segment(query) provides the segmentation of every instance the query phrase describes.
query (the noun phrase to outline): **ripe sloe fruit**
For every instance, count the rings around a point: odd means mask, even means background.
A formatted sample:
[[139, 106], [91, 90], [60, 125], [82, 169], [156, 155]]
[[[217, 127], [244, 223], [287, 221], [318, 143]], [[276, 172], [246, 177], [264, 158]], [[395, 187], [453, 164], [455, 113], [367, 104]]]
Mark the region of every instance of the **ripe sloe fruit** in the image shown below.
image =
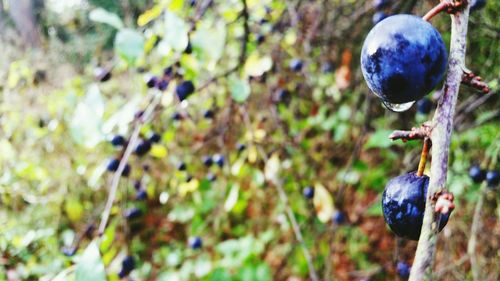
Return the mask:
[[208, 156], [203, 156], [202, 159], [203, 164], [207, 167], [211, 166], [213, 164], [212, 157]]
[[373, 27], [367, 36], [364, 42], [361, 55], [361, 63], [363, 75], [371, 91], [386, 103], [401, 104], [416, 101], [429, 93], [442, 78], [446, 69], [447, 53], [445, 46], [440, 34], [431, 24], [416, 16], [401, 14], [389, 17]]
[[120, 161], [119, 159], [113, 158], [114, 159], [110, 159], [108, 163], [106, 168], [107, 170], [108, 171], [113, 172], [117, 170], [119, 165]]
[[405, 278], [409, 277], [411, 268], [407, 263], [401, 261], [397, 263], [397, 267], [396, 268], [397, 272], [400, 277]]
[[290, 69], [295, 72], [298, 72], [302, 70], [303, 64], [302, 60], [298, 59], [293, 59], [290, 63]]
[[479, 165], [473, 165], [469, 170], [469, 175], [473, 181], [473, 182], [478, 183], [482, 182], [484, 179], [485, 181], [486, 173], [484, 170], [483, 171]]
[[142, 156], [149, 152], [151, 148], [151, 142], [148, 140], [141, 140], [137, 145], [134, 151], [135, 154], [139, 156]]
[[122, 267], [118, 274], [119, 278], [123, 278], [128, 275], [129, 275], [131, 271], [135, 269], [135, 261], [133, 257], [131, 256], [126, 256], [122, 262]]
[[489, 187], [494, 187], [500, 183], [500, 175], [498, 171], [491, 170], [486, 173], [486, 180]]
[[116, 146], [121, 146], [125, 144], [126, 140], [123, 136], [119, 135], [115, 135], [111, 140], [110, 142], [113, 146], [118, 147]]
[[470, 7], [471, 11], [473, 11], [484, 8], [486, 5], [486, 0], [471, 0], [470, 3]]
[[215, 154], [212, 159], [214, 163], [218, 165], [219, 167], [223, 167], [225, 162], [225, 159], [223, 155], [219, 154]]
[[161, 138], [160, 134], [153, 132], [149, 135], [148, 141], [152, 143], [156, 143], [160, 142]]
[[[419, 176], [414, 172], [410, 172], [391, 179], [387, 184], [383, 193], [382, 202], [382, 207], [384, 218], [386, 222], [394, 233], [398, 236], [413, 240], [418, 240], [420, 235], [423, 219], [425, 207], [427, 190], [429, 182], [429, 177], [425, 175]], [[449, 213], [440, 217], [439, 230], [442, 230], [448, 221]]]
[[190, 81], [184, 81], [176, 87], [176, 92], [177, 96], [181, 102], [182, 101], [184, 100], [188, 97], [194, 92], [195, 88], [192, 82]]
[[124, 213], [124, 217], [129, 220], [135, 219], [140, 217], [142, 215], [142, 211], [136, 207], [131, 207], [133, 208], [127, 209]]
[[157, 86], [158, 90], [163, 91], [165, 91], [167, 89], [169, 82], [166, 80], [160, 80], [157, 84]]
[[154, 76], [152, 76], [147, 80], [146, 84], [148, 88], [153, 88], [157, 85], [159, 80], [158, 77]]
[[195, 249], [199, 249], [201, 248], [203, 244], [202, 239], [198, 236], [193, 237], [189, 238], [189, 242], [188, 243], [190, 248]]
[[335, 211], [333, 215], [333, 222], [336, 224], [342, 224], [345, 220], [345, 216], [343, 212], [339, 211]]
[[314, 188], [309, 186], [308, 186], [303, 189], [303, 193], [304, 197], [306, 197], [308, 199], [312, 199], [314, 196]]

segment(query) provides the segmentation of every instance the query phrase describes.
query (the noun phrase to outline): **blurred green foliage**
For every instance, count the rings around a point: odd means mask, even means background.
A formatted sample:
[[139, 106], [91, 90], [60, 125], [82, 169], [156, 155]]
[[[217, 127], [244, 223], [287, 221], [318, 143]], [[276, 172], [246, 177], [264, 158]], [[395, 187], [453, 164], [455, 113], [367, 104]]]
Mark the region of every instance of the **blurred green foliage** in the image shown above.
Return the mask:
[[[430, 119], [412, 110], [401, 114], [386, 111], [368, 90], [359, 71], [359, 52], [365, 35], [371, 29], [371, 1], [298, 1], [248, 0], [246, 13], [241, 0], [199, 1], [193, 6], [184, 0], [131, 1], [92, 0], [73, 9], [71, 18], [62, 20], [61, 15], [47, 9], [39, 25], [46, 33], [44, 50], [20, 52], [15, 42], [1, 40], [8, 66], [1, 74], [0, 132], [0, 280], [117, 280], [121, 261], [127, 254], [135, 257], [137, 265], [131, 276], [136, 280], [308, 280], [307, 264], [275, 185], [282, 184], [319, 274], [341, 280], [358, 280], [366, 276], [378, 281], [395, 279], [394, 259], [411, 260], [416, 245], [412, 242], [398, 243], [381, 218], [380, 195], [388, 178], [417, 168], [420, 143], [391, 142], [387, 137], [393, 129], [408, 129]], [[466, 87], [461, 89], [450, 156], [449, 189], [454, 192], [459, 206], [439, 242], [449, 251], [449, 257], [437, 256], [437, 269], [444, 268], [464, 255], [472, 214], [480, 189], [467, 175], [471, 163], [481, 163], [484, 168], [497, 169], [500, 146], [499, 129], [500, 51], [498, 47], [500, 2], [489, 0], [486, 8], [471, 15], [467, 66], [481, 75], [493, 90], [488, 97]], [[110, 223], [101, 238], [95, 234], [83, 236], [74, 257], [66, 257], [61, 249], [73, 247], [89, 224], [99, 224], [112, 176], [106, 172], [107, 159], [121, 154], [106, 141], [114, 134], [130, 135], [136, 115], [158, 91], [145, 87], [146, 74], [160, 75], [171, 65], [178, 76], [161, 95], [161, 107], [154, 119], [141, 129], [141, 137], [157, 131], [162, 137], [145, 158], [131, 156], [132, 174], [121, 180]], [[485, 227], [478, 250], [486, 280], [499, 280], [495, 246], [500, 239], [492, 237], [499, 226], [498, 192], [491, 191], [484, 212]], [[396, 1], [390, 11], [423, 14], [434, 1]], [[197, 90], [184, 104], [174, 99], [174, 88], [183, 79], [193, 81]], [[201, 157], [218, 153], [226, 157], [225, 167], [204, 167]], [[432, 21], [449, 42], [449, 17], [441, 14]], [[96, 66], [112, 70], [112, 79], [101, 84], [92, 76]], [[138, 221], [126, 221], [121, 214], [134, 205], [146, 214]], [[135, 201], [134, 181], [140, 181], [150, 200]], [[293, 57], [304, 61], [304, 69], [298, 74], [287, 69]], [[311, 202], [302, 197], [302, 188], [309, 185], [316, 187], [317, 195]], [[187, 242], [190, 236], [203, 237], [202, 250], [189, 249]], [[346, 223], [338, 225], [329, 219], [336, 210], [346, 214]], [[465, 281], [471, 279], [467, 268], [454, 268]], [[216, 111], [213, 119], [202, 118], [207, 108]], [[188, 171], [178, 171], [175, 166], [184, 160]], [[320, 71], [325, 63], [332, 63], [333, 72]], [[178, 111], [185, 119], [176, 122], [171, 116]], [[280, 88], [289, 91], [289, 98], [279, 96]], [[214, 182], [206, 178], [210, 172], [218, 177]], [[247, 145], [243, 152], [236, 149], [238, 143]], [[193, 53], [183, 52], [190, 43]], [[47, 79], [36, 80], [42, 71]], [[259, 43], [256, 35], [263, 35], [265, 40]], [[448, 276], [441, 280], [456, 280]]]

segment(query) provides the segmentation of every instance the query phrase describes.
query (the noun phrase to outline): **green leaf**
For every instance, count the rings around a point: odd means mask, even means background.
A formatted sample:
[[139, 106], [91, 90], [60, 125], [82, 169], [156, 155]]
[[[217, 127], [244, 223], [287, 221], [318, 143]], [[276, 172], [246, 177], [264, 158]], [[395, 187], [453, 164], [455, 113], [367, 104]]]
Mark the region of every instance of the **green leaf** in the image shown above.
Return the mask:
[[262, 56], [261, 58], [257, 52], [253, 52], [247, 59], [245, 63], [244, 70], [246, 74], [246, 75], [256, 77], [263, 75], [266, 72], [270, 70], [273, 64], [272, 60], [270, 56]]
[[365, 149], [374, 148], [387, 148], [395, 144], [396, 143], [389, 139], [389, 135], [393, 132], [390, 130], [378, 130], [370, 136], [368, 140], [364, 146]]
[[247, 80], [246, 80], [235, 78], [229, 80], [229, 85], [232, 98], [237, 102], [242, 103], [247, 100], [250, 95], [250, 86]]
[[187, 46], [189, 41], [188, 34], [188, 25], [184, 21], [184, 20], [173, 13], [165, 12], [165, 29], [164, 38], [162, 43], [167, 44], [171, 48], [177, 51], [184, 51]]
[[118, 33], [115, 38], [114, 45], [116, 53], [126, 61], [130, 64], [135, 64], [136, 61], [143, 53], [145, 41], [142, 35], [136, 31], [131, 29], [121, 29]]
[[92, 148], [105, 138], [101, 130], [102, 124], [102, 118], [104, 110], [104, 102], [97, 84], [92, 84], [89, 88], [83, 101], [82, 101], [77, 105], [70, 123], [70, 133], [75, 142], [88, 148]]
[[201, 50], [203, 55], [209, 63], [214, 63], [219, 60], [225, 50], [224, 45], [225, 45], [227, 29], [226, 31], [226, 23], [220, 22], [214, 26], [203, 25], [198, 28], [192, 36], [192, 41], [193, 47]]
[[83, 254], [78, 261], [76, 265], [76, 281], [106, 281], [105, 268], [101, 258], [97, 244], [94, 240], [87, 247]]
[[124, 26], [123, 22], [117, 14], [109, 12], [102, 8], [96, 8], [89, 13], [89, 18], [90, 20], [95, 22], [104, 23], [116, 28], [117, 29], [122, 29]]

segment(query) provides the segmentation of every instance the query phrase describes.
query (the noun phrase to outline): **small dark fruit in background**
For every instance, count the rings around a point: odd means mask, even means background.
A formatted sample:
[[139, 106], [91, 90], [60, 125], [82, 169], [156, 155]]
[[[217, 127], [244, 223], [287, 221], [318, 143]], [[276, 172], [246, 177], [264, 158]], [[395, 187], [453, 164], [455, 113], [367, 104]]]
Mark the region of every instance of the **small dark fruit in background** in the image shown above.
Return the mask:
[[373, 0], [373, 4], [372, 2], [374, 8], [378, 10], [382, 9], [389, 5], [390, 4], [390, 0]]
[[433, 102], [429, 99], [424, 97], [417, 102], [417, 112], [421, 114], [429, 114], [432, 109], [433, 105]]
[[[401, 237], [413, 240], [418, 240], [420, 235], [423, 219], [425, 207], [427, 190], [429, 183], [429, 177], [425, 175], [419, 176], [414, 172], [410, 172], [391, 179], [387, 184], [383, 193], [382, 202], [382, 207], [384, 218], [386, 222], [394, 233]], [[442, 215], [439, 225], [439, 229], [441, 232], [448, 220], [450, 214]]]
[[212, 157], [207, 155], [206, 155], [202, 157], [202, 161], [205, 166], [208, 167], [212, 165], [213, 163]]
[[334, 67], [333, 63], [329, 62], [325, 62], [321, 67], [321, 71], [324, 73], [332, 73], [334, 71]]
[[130, 274], [131, 271], [135, 269], [135, 261], [133, 257], [131, 256], [126, 256], [123, 260], [121, 269], [118, 274], [119, 278], [123, 278]]
[[124, 217], [129, 220], [135, 219], [140, 217], [142, 216], [142, 212], [139, 208], [135, 207], [131, 207], [133, 208], [127, 209], [124, 213]]
[[149, 136], [148, 138], [149, 142], [153, 143], [157, 143], [160, 142], [161, 138], [161, 135], [155, 132], [152, 132]]
[[212, 158], [213, 162], [214, 163], [218, 165], [219, 167], [223, 167], [225, 162], [225, 159], [223, 155], [219, 154], [214, 154]]
[[203, 115], [204, 118], [207, 119], [212, 119], [214, 117], [214, 113], [213, 110], [206, 110]]
[[100, 67], [97, 67], [94, 71], [94, 75], [97, 80], [101, 82], [105, 82], [111, 79], [112, 76], [111, 71], [111, 70]]
[[173, 120], [178, 121], [182, 120], [183, 119], [182, 115], [178, 112], [174, 112], [176, 113], [173, 113], [172, 118]]
[[298, 59], [292, 59], [289, 66], [292, 71], [297, 72], [301, 71], [303, 67], [303, 63], [302, 60]]
[[246, 145], [241, 143], [238, 143], [236, 146], [236, 150], [239, 152], [241, 152], [245, 150], [246, 149]]
[[491, 170], [486, 173], [486, 177], [487, 185], [490, 187], [496, 187], [500, 182], [500, 176], [499, 171]]
[[192, 82], [190, 81], [183, 81], [183, 82], [179, 84], [176, 88], [176, 92], [177, 96], [181, 102], [182, 101], [184, 100], [188, 97], [194, 92], [195, 88]]
[[471, 11], [473, 11], [484, 8], [486, 5], [487, 0], [470, 0], [470, 7]]
[[148, 140], [141, 140], [137, 145], [134, 151], [135, 154], [139, 156], [142, 156], [146, 154], [150, 151], [151, 147], [151, 142]]
[[201, 237], [197, 236], [193, 237], [190, 237], [188, 243], [190, 248], [195, 249], [200, 249], [203, 245], [203, 243]]
[[380, 11], [379, 11], [375, 13], [374, 14], [372, 18], [373, 25], [374, 24], [376, 24], [380, 22], [389, 16], [384, 12]]
[[308, 199], [312, 199], [314, 196], [314, 188], [310, 186], [308, 186], [303, 189], [303, 193], [304, 197]]
[[142, 189], [140, 190], [138, 190], [136, 194], [136, 200], [140, 201], [145, 200], [149, 199], [148, 198], [148, 196], [146, 190]]
[[474, 165], [470, 167], [469, 171], [469, 175], [473, 182], [477, 183], [481, 183], [486, 177], [486, 171], [485, 171], [478, 165]]
[[334, 223], [335, 224], [339, 225], [345, 222], [345, 214], [343, 212], [339, 211], [335, 211], [332, 218]]
[[113, 159], [110, 159], [106, 167], [107, 171], [113, 172], [117, 170], [120, 162], [120, 160], [116, 158], [111, 158]]
[[178, 162], [177, 169], [180, 171], [185, 171], [187, 168], [186, 164], [184, 162], [180, 162], [179, 164]]
[[116, 147], [121, 146], [122, 146], [126, 143], [126, 139], [123, 136], [119, 135], [114, 135], [110, 141], [111, 144]]
[[432, 91], [441, 80], [445, 72], [447, 63], [447, 50], [439, 32], [429, 23], [417, 16], [404, 14], [399, 14], [388, 17], [373, 27], [365, 39], [361, 54], [361, 65], [363, 76], [372, 92], [376, 95], [386, 104], [402, 104], [417, 101]]
[[397, 263], [396, 270], [398, 275], [403, 278], [408, 278], [410, 274], [411, 268], [407, 263], [400, 261]]
[[158, 90], [163, 91], [164, 91], [168, 88], [169, 82], [166, 80], [161, 80], [157, 83], [156, 87], [157, 85]]
[[152, 88], [156, 87], [157, 83], [158, 85], [159, 79], [159, 78], [155, 76], [150, 76], [152, 77], [149, 77], [146, 83], [146, 84], [148, 88]]

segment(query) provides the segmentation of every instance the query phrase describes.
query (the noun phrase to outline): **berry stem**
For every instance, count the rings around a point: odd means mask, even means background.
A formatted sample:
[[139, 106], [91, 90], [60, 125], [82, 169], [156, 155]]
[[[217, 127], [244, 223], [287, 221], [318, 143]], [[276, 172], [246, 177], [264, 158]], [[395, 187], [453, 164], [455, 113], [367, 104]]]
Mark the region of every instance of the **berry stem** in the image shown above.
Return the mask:
[[433, 17], [442, 12], [445, 11], [450, 14], [455, 14], [458, 9], [463, 8], [465, 4], [469, 1], [464, 0], [460, 0], [456, 2], [456, 3], [449, 0], [440, 0], [442, 1], [423, 16], [423, 20], [424, 20], [429, 22]]
[[[469, 16], [469, 6], [465, 0], [463, 0], [454, 5], [462, 5], [463, 11], [451, 14], [451, 41], [448, 65], [448, 72], [443, 89], [443, 93], [440, 99], [433, 119], [431, 136], [433, 148], [432, 150], [431, 175], [427, 195], [429, 199], [440, 190], [445, 190], [448, 166], [448, 161], [451, 138], [453, 127], [453, 122], [459, 89], [462, 80], [463, 68], [465, 63], [466, 41]], [[414, 281], [429, 280], [433, 279], [432, 272], [432, 267], [436, 250], [437, 238], [437, 226], [441, 216], [435, 214], [434, 205], [435, 203], [427, 199], [424, 215], [421, 233], [418, 244], [416, 253], [409, 280]]]
[[427, 161], [428, 155], [430, 149], [431, 143], [430, 138], [426, 137], [424, 140], [423, 146], [421, 154], [420, 161], [418, 167], [417, 176], [421, 177], [422, 175], [423, 177], [424, 173]]

